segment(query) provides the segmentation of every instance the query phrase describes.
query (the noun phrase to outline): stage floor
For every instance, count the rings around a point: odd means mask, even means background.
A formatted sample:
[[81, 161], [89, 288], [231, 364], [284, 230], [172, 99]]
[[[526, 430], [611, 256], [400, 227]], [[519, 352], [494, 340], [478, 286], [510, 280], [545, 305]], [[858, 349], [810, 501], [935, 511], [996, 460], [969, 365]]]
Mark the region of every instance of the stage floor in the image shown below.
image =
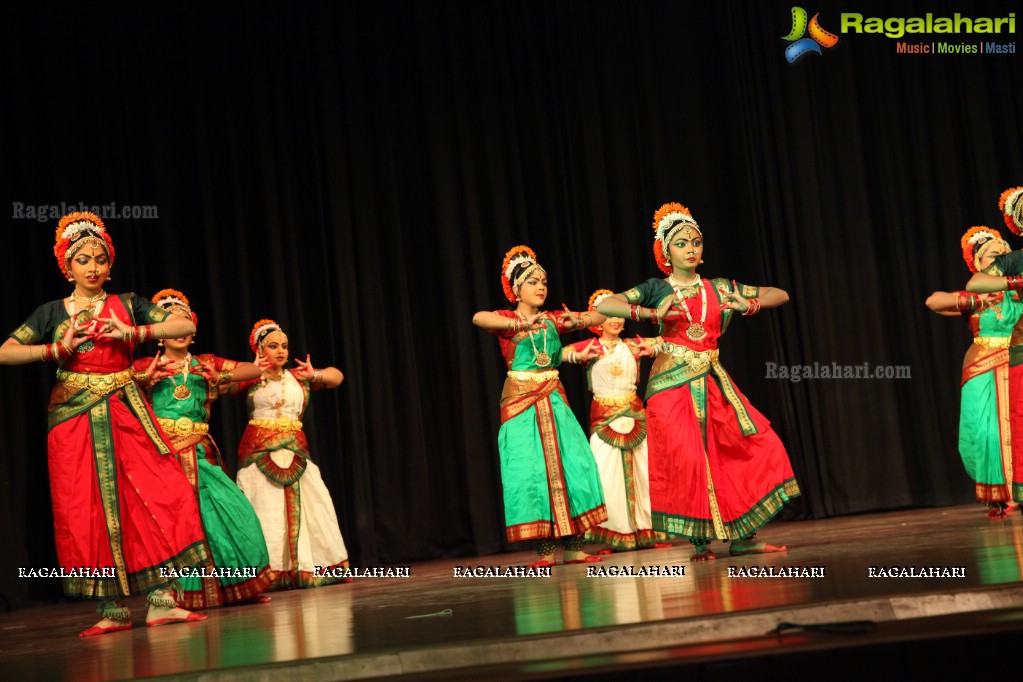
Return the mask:
[[[704, 563], [690, 562], [691, 545], [680, 540], [671, 548], [608, 555], [601, 564], [556, 566], [549, 577], [455, 577], [456, 571], [477, 567], [496, 569], [527, 564], [535, 558], [529, 552], [413, 564], [408, 578], [367, 578], [319, 589], [274, 593], [272, 603], [209, 610], [207, 622], [147, 628], [140, 621], [145, 609], [140, 598], [128, 600], [136, 614], [135, 630], [86, 639], [76, 635], [96, 620], [90, 604], [80, 603], [20, 610], [0, 617], [0, 667], [6, 680], [124, 680], [168, 676], [177, 679], [230, 680], [280, 679], [323, 680], [410, 676], [417, 679], [545, 678], [623, 669], [690, 657], [706, 660], [788, 646], [827, 650], [830, 635], [795, 630], [800, 636], [764, 637], [780, 623], [823, 624], [846, 621], [885, 623], [896, 640], [905, 629], [968, 633], [1023, 628], [1023, 516], [1017, 511], [1007, 520], [989, 521], [982, 505], [864, 515], [818, 521], [769, 524], [762, 538], [790, 548], [782, 554], [729, 558], [726, 545], [715, 543], [719, 559]], [[679, 570], [685, 575], [636, 577], [586, 574], [601, 567]], [[771, 566], [817, 577], [747, 577], [758, 568]], [[909, 569], [936, 571], [939, 577], [908, 577]]]

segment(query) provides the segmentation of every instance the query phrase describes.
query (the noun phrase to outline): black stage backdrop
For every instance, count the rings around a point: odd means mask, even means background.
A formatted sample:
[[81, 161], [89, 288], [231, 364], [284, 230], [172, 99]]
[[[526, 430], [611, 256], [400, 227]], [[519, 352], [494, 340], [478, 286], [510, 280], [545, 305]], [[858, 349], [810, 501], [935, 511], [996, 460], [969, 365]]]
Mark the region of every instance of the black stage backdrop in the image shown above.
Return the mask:
[[[782, 54], [791, 25], [790, 2], [381, 2], [313, 5], [251, 2], [241, 12], [203, 3], [50, 6], [36, 2], [5, 21], [0, 186], [7, 288], [0, 327], [12, 331], [40, 304], [68, 293], [51, 254], [56, 219], [32, 220], [29, 207], [71, 205], [156, 206], [158, 218], [107, 220], [118, 253], [111, 292], [182, 288], [200, 317], [196, 351], [248, 360], [247, 335], [255, 319], [272, 316], [289, 332], [293, 351], [346, 372], [340, 390], [316, 394], [306, 418], [313, 455], [333, 496], [355, 566], [499, 552], [505, 548], [496, 438], [503, 369], [496, 339], [470, 325], [473, 312], [505, 306], [497, 274], [506, 248], [531, 244], [550, 273], [553, 303], [579, 308], [595, 288], [625, 289], [657, 273], [650, 251], [652, 213], [666, 200], [689, 205], [707, 234], [705, 274], [783, 287], [792, 303], [733, 325], [723, 340], [723, 363], [786, 443], [805, 495], [785, 512], [791, 518], [968, 502], [974, 492], [957, 455], [959, 369], [969, 337], [964, 322], [931, 315], [922, 303], [932, 290], [961, 288], [968, 274], [959, 253], [958, 237], [971, 224], [1002, 226], [995, 202], [1003, 188], [1022, 183], [1020, 55], [906, 55], [885, 36], [841, 34], [838, 46], [789, 65]], [[9, 607], [59, 597], [58, 581], [18, 579], [17, 569], [55, 563], [46, 465], [45, 412], [53, 366], [0, 367], [0, 482], [5, 523], [0, 591]], [[835, 33], [844, 10], [871, 16], [1007, 16], [1017, 2], [849, 2], [805, 6]], [[768, 378], [769, 365], [907, 365], [909, 380], [787, 380]], [[212, 430], [231, 462], [246, 417], [240, 399], [216, 405]], [[562, 371], [576, 415], [585, 423], [589, 403], [580, 367]], [[983, 36], [961, 35], [946, 39], [976, 45]]]

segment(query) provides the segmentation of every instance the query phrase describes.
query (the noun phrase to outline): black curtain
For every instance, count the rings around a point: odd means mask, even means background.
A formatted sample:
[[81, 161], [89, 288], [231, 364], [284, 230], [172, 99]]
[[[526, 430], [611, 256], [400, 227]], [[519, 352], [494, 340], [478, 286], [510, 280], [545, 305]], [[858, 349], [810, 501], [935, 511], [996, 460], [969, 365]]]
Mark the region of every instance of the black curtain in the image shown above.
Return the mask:
[[[496, 439], [503, 368], [495, 339], [469, 324], [474, 311], [505, 306], [497, 275], [506, 248], [529, 243], [550, 272], [553, 304], [580, 308], [595, 288], [623, 290], [657, 273], [651, 253], [651, 215], [666, 200], [689, 205], [707, 235], [705, 274], [784, 288], [792, 303], [732, 325], [722, 343], [724, 365], [786, 443], [805, 495], [786, 512], [792, 518], [968, 502], [973, 490], [956, 453], [959, 368], [969, 337], [965, 324], [927, 313], [922, 301], [932, 290], [960, 289], [968, 274], [959, 254], [958, 237], [971, 224], [1001, 225], [995, 201], [1004, 188], [1021, 183], [1019, 55], [906, 55], [886, 36], [841, 34], [838, 45], [789, 65], [784, 59], [790, 2], [685, 3], [673, 1], [379, 2], [357, 4], [251, 2], [243, 10], [196, 3], [21, 7], [5, 30], [0, 178], [7, 284], [2, 326], [12, 331], [41, 303], [68, 294], [51, 254], [56, 219], [32, 220], [29, 211], [62, 205], [154, 206], [158, 217], [107, 220], [117, 251], [111, 292], [183, 289], [200, 317], [196, 351], [249, 360], [246, 338], [254, 320], [272, 316], [288, 331], [293, 351], [346, 372], [341, 388], [316, 394], [305, 420], [312, 453], [332, 494], [356, 566], [500, 552], [505, 546]], [[46, 465], [45, 411], [53, 366], [1, 367], [0, 509], [6, 516], [0, 590], [9, 607], [59, 596], [57, 581], [19, 579], [17, 569], [55, 564]], [[806, 9], [837, 34], [842, 11], [874, 16], [1007, 16], [1016, 3], [996, 2], [822, 2]], [[768, 366], [820, 365], [907, 365], [909, 380], [787, 380], [767, 378]], [[213, 433], [232, 464], [245, 417], [242, 401], [224, 400], [214, 408]], [[586, 424], [588, 403], [581, 369], [561, 371], [577, 416]], [[974, 45], [986, 35], [947, 37]]]

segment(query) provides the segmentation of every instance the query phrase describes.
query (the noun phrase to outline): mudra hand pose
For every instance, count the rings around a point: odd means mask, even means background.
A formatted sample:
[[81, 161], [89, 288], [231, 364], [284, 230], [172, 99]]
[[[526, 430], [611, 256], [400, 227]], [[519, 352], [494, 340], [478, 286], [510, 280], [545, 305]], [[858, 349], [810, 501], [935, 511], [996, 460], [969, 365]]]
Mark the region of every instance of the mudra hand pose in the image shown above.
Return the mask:
[[[209, 354], [193, 356], [189, 348], [194, 342], [194, 334], [162, 340], [165, 350], [154, 358], [141, 358], [135, 362], [135, 370], [146, 374], [143, 384], [161, 426], [177, 452], [177, 457], [198, 501], [205, 538], [211, 555], [207, 567], [217, 575], [182, 577], [180, 603], [187, 608], [204, 608], [248, 601], [270, 601], [260, 594], [271, 584], [273, 576], [260, 523], [250, 502], [224, 471], [220, 452], [209, 433], [210, 406], [219, 396], [220, 387], [260, 377], [261, 369], [252, 363], [232, 361]], [[151, 301], [159, 308], [190, 319], [197, 325], [197, 318], [184, 294], [172, 289], [163, 289]]]
[[311, 459], [301, 421], [312, 390], [338, 387], [343, 381], [343, 374], [335, 366], [315, 370], [307, 354], [305, 360], [296, 359], [297, 368], [288, 370], [289, 340], [279, 325], [271, 320], [260, 320], [254, 326], [249, 339], [252, 351], [265, 360], [265, 368], [260, 379], [240, 384], [241, 393], [246, 394], [250, 419], [239, 446], [237, 483], [249, 499], [260, 520], [269, 553], [271, 569], [278, 574], [274, 585], [279, 589], [317, 587], [337, 582], [351, 582], [351, 578], [339, 576], [350, 564], [331, 496], [322, 479], [319, 468]]
[[654, 529], [689, 537], [696, 548], [693, 560], [715, 559], [709, 544], [714, 538], [729, 541], [732, 556], [781, 551], [786, 548], [757, 541], [756, 532], [799, 492], [785, 448], [768, 423], [737, 388], [718, 360], [718, 341], [735, 314], [750, 315], [788, 302], [788, 295], [778, 288], [741, 285], [726, 279], [706, 279], [697, 274], [704, 248], [702, 231], [686, 207], [673, 203], [662, 206], [654, 215], [654, 255], [665, 279], [653, 278], [636, 287], [604, 299], [596, 308], [604, 315], [650, 321], [663, 326], [658, 355], [653, 364], [647, 386], [647, 415], [651, 503]]
[[59, 365], [49, 407], [47, 447], [58, 561], [67, 572], [90, 568], [89, 575], [62, 578], [65, 595], [97, 599], [102, 620], [80, 634], [92, 636], [131, 628], [131, 613], [116, 600], [130, 594], [149, 592], [148, 626], [207, 618], [176, 607], [168, 576], [206, 560], [195, 496], [137, 383], [130, 364], [135, 344], [149, 338], [182, 337], [195, 332], [192, 320], [156, 307], [136, 294], [109, 295], [104, 289], [114, 262], [114, 246], [102, 220], [93, 213], [71, 213], [59, 221], [54, 252], [63, 275], [75, 285], [69, 297], [42, 305], [0, 346], [0, 365], [47, 361]]
[[548, 276], [529, 247], [519, 245], [508, 251], [503, 264], [501, 278], [506, 297], [515, 306], [513, 310], [479, 311], [473, 317], [473, 324], [498, 336], [508, 371], [501, 399], [501, 425], [498, 441], [508, 541], [534, 540], [539, 558], [534, 566], [554, 566], [557, 540], [563, 545], [565, 564], [601, 560], [583, 551], [584, 532], [607, 519], [601, 483], [587, 439], [568, 404], [557, 370], [563, 360], [584, 362], [596, 354], [592, 349], [581, 352], [561, 348], [560, 334], [601, 322], [605, 317], [596, 313], [575, 314], [567, 310], [557, 314], [541, 310], [548, 296]]
[[[589, 328], [597, 338], [575, 343], [570, 347], [579, 353], [593, 346], [600, 354], [586, 362], [587, 383], [593, 395], [590, 413], [590, 446], [600, 473], [609, 519], [587, 532], [586, 540], [606, 545], [601, 553], [670, 546], [665, 536], [653, 530], [650, 506], [646, 414], [642, 400], [636, 393], [640, 357], [654, 357], [656, 339], [621, 339], [625, 320], [609, 316], [600, 325]], [[601, 288], [591, 295], [587, 309], [594, 311], [599, 303], [614, 293]]]

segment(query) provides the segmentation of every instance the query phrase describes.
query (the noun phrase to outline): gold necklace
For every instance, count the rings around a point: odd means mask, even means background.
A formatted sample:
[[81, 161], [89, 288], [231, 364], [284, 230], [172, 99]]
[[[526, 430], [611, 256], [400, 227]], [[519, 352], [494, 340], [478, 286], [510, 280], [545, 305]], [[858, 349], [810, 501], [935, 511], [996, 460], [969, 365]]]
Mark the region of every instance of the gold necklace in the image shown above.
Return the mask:
[[175, 387], [173, 391], [173, 397], [178, 400], [185, 400], [191, 397], [191, 392], [187, 384], [190, 365], [192, 358], [191, 354], [187, 353], [182, 363], [182, 384], [179, 386], [175, 384], [173, 376], [170, 378], [172, 383]]
[[[77, 295], [74, 290], [69, 297], [69, 316], [73, 325], [90, 323], [95, 318], [99, 316], [105, 304], [107, 294], [104, 290], [92, 297], [84, 297]], [[79, 346], [75, 351], [80, 354], [85, 353], [93, 349], [95, 345], [91, 338]], [[76, 302], [87, 304], [86, 308], [78, 314]]]
[[686, 330], [686, 335], [692, 340], [697, 341], [702, 339], [708, 335], [704, 326], [707, 310], [707, 304], [706, 289], [701, 281], [700, 289], [701, 293], [701, 317], [699, 323], [694, 321], [687, 304], [680, 291], [676, 294], [678, 297], [689, 324]]
[[[546, 331], [546, 325], [544, 321], [544, 328], [538, 332], [534, 332], [531, 327], [528, 330], [529, 336], [534, 353], [535, 364], [539, 367], [548, 367], [551, 363], [551, 359], [548, 353], [548, 337]], [[538, 351], [534, 337], [534, 333], [541, 333], [543, 336], [543, 352]], [[517, 313], [522, 317], [523, 321], [526, 321], [526, 317], [521, 313]]]
[[97, 301], [104, 299], [107, 295], [106, 291], [102, 291], [97, 295], [90, 297], [79, 296], [76, 291], [72, 291], [70, 297], [72, 301], [89, 304], [91, 305]]
[[669, 281], [672, 286], [676, 288], [688, 288], [693, 287], [699, 283], [701, 279], [699, 275], [695, 275], [695, 277], [693, 281], [686, 283], [682, 282], [676, 278], [673, 271], [669, 276]]

